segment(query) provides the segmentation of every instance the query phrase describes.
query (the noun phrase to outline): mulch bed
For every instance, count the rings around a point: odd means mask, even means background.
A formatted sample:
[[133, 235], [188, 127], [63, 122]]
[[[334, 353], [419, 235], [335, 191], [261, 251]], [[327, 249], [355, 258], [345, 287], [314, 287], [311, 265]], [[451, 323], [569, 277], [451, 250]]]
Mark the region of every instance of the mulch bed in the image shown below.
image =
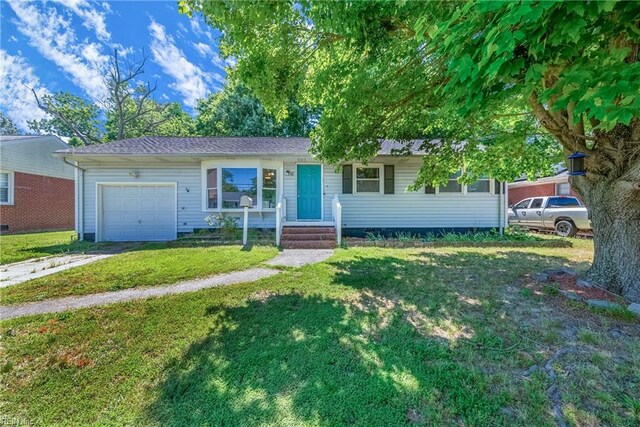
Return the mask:
[[433, 241], [402, 241], [395, 239], [375, 240], [371, 240], [364, 238], [347, 237], [342, 240], [347, 246], [356, 247], [379, 247], [392, 248], [433, 247], [556, 247], [572, 247], [572, 242], [565, 240], [516, 241], [479, 241], [475, 242], [471, 241], [443, 241], [439, 240]]
[[549, 274], [549, 281], [558, 284], [558, 290], [571, 291], [578, 295], [584, 300], [591, 299], [597, 299], [611, 301], [623, 305], [627, 304], [625, 299], [606, 290], [596, 287], [587, 288], [577, 285], [577, 276], [561, 272], [557, 273]]

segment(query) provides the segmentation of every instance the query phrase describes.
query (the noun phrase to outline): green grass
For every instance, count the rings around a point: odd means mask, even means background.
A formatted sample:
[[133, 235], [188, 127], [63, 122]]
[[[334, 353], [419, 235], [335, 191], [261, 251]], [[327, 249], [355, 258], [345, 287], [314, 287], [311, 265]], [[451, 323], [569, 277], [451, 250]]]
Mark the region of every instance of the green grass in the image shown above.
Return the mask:
[[60, 232], [52, 232], [30, 233], [10, 235], [0, 235], [0, 265], [17, 262], [29, 259], [61, 254], [67, 252], [80, 252], [105, 246], [103, 245], [76, 240], [76, 233], [72, 231], [62, 231]]
[[[591, 255], [589, 243], [570, 248], [489, 248], [393, 249], [371, 248], [340, 249], [326, 262], [284, 272], [257, 282], [52, 315], [30, 317], [3, 322], [3, 414], [39, 425], [221, 425], [382, 426], [410, 424], [448, 426], [556, 426], [548, 395], [549, 379], [542, 368], [526, 378], [522, 373], [535, 364], [543, 365], [559, 348], [569, 345], [583, 346], [585, 353], [570, 354], [554, 364], [566, 422], [576, 425], [638, 426], [640, 391], [640, 341], [638, 325], [584, 311], [585, 321], [574, 308], [562, 306], [560, 297], [547, 296], [537, 287], [523, 298], [519, 279], [529, 272], [566, 265], [584, 272]], [[622, 340], [610, 337], [610, 327], [624, 332]], [[588, 332], [598, 339], [586, 339], [583, 328], [588, 320]], [[552, 332], [560, 338], [546, 343], [544, 337]]]
[[277, 253], [277, 248], [266, 246], [255, 246], [248, 250], [243, 250], [241, 246], [203, 246], [196, 244], [190, 247], [173, 247], [176, 243], [145, 244], [138, 249], [58, 273], [0, 289], [0, 299], [3, 304], [13, 304], [74, 295], [81, 295], [132, 288], [176, 283], [178, 281], [249, 268], [274, 257]]

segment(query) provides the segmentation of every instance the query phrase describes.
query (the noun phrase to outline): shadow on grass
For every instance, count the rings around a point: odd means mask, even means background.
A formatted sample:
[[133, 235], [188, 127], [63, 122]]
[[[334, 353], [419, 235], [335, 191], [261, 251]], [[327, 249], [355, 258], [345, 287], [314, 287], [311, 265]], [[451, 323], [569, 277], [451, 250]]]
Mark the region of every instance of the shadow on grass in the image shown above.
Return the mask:
[[166, 380], [160, 385], [159, 398], [149, 409], [148, 416], [160, 425], [256, 425], [266, 423], [289, 425], [305, 422], [327, 425], [398, 425], [414, 419], [437, 423], [448, 423], [455, 419], [465, 420], [465, 425], [480, 424], [481, 420], [495, 419], [503, 397], [489, 393], [486, 375], [455, 362], [448, 347], [437, 341], [425, 341], [401, 318], [393, 318], [383, 327], [377, 328], [376, 340], [369, 335], [377, 320], [371, 313], [355, 311], [335, 300], [291, 294], [266, 297], [236, 308], [210, 307], [207, 314], [211, 317], [211, 329], [206, 339], [191, 345], [182, 358], [166, 368]]
[[[322, 276], [309, 269], [307, 275], [298, 276], [300, 289], [292, 288], [292, 293], [256, 292], [244, 305], [237, 307], [211, 306], [204, 315], [210, 317], [210, 330], [206, 338], [191, 345], [184, 354], [166, 367], [164, 380], [158, 387], [158, 396], [144, 416], [161, 425], [292, 425], [304, 423], [328, 425], [397, 425], [409, 423], [432, 425], [489, 425], [508, 424], [509, 414], [501, 410], [506, 405], [527, 405], [526, 396], [514, 402], [505, 390], [497, 387], [490, 376], [474, 358], [486, 358], [489, 363], [502, 363], [510, 354], [489, 355], [477, 347], [455, 344], [460, 336], [472, 343], [505, 348], [518, 338], [517, 326], [495, 314], [500, 286], [528, 271], [568, 264], [565, 258], [517, 251], [486, 254], [471, 252], [443, 253], [416, 253], [413, 258], [403, 258], [381, 251], [370, 256], [356, 256], [351, 259], [329, 261], [332, 272]], [[346, 294], [333, 299], [326, 296], [343, 289]], [[306, 295], [297, 294], [305, 286], [308, 291]]]

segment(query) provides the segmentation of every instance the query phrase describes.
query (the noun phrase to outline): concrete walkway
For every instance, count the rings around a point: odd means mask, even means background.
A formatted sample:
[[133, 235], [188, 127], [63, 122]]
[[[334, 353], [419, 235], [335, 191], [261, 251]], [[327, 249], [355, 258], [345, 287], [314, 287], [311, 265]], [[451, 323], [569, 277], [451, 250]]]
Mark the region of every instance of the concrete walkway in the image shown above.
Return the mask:
[[59, 256], [55, 256], [31, 260], [0, 266], [0, 288], [9, 286], [52, 274], [90, 263], [109, 257], [116, 253], [109, 253], [107, 254], [78, 254]]
[[[6, 320], [31, 315], [60, 312], [94, 306], [181, 293], [192, 292], [207, 288], [250, 282], [280, 274], [280, 270], [269, 268], [256, 267], [250, 269], [199, 279], [184, 281], [173, 285], [139, 288], [74, 297], [68, 297], [18, 305], [0, 306], [0, 320]], [[323, 261], [333, 255], [333, 250], [296, 249], [283, 251], [267, 263], [272, 266], [298, 267]]]

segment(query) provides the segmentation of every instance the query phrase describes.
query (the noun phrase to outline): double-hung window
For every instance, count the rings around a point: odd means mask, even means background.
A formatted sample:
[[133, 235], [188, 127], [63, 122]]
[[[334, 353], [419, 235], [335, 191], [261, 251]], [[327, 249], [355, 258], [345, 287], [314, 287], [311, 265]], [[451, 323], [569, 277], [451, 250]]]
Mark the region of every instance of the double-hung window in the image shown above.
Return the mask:
[[490, 179], [487, 177], [482, 177], [473, 183], [467, 186], [467, 193], [490, 193]]
[[356, 166], [354, 171], [355, 175], [355, 187], [356, 193], [381, 193], [382, 175], [381, 171], [382, 167], [378, 166], [369, 165], [367, 166]]
[[567, 182], [563, 183], [557, 183], [556, 188], [556, 195], [570, 195], [570, 184]]
[[206, 169], [206, 191], [207, 209], [218, 209], [218, 197], [217, 174], [217, 168]]
[[263, 168], [262, 171], [262, 205], [263, 209], [271, 209], [276, 207], [277, 201], [277, 193], [276, 189], [277, 185], [277, 170], [275, 169]]
[[451, 176], [446, 185], [439, 187], [439, 193], [462, 193], [462, 185], [456, 179], [461, 175], [460, 171]]
[[240, 201], [243, 196], [248, 196], [252, 201], [253, 207], [259, 209], [275, 209], [277, 203], [278, 175], [277, 169], [272, 167], [263, 167], [257, 161], [255, 166], [242, 163], [236, 167], [233, 163], [228, 165], [218, 164], [213, 167], [203, 168], [203, 175], [206, 185], [203, 189], [205, 193], [203, 207], [208, 210], [241, 210]]
[[0, 204], [4, 205], [8, 205], [13, 204], [13, 172], [0, 172]]

